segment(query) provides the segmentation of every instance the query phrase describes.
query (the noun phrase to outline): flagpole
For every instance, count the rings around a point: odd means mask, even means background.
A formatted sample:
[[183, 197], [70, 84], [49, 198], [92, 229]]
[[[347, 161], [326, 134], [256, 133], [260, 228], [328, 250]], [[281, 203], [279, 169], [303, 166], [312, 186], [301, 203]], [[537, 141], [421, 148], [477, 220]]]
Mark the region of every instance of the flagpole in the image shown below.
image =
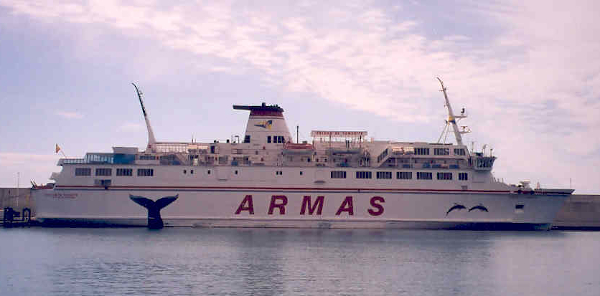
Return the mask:
[[61, 153], [66, 159], [67, 157], [66, 155], [60, 146], [56, 143], [55, 146], [55, 153], [61, 152]]

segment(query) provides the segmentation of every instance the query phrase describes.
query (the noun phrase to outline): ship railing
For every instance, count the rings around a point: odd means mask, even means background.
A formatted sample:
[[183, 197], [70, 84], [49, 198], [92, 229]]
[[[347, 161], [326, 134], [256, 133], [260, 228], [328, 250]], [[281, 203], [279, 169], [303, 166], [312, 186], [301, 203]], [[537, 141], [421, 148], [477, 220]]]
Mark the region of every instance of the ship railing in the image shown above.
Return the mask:
[[69, 164], [110, 164], [114, 163], [114, 154], [110, 153], [89, 153], [83, 158], [63, 158], [59, 160], [58, 165]]
[[163, 153], [187, 153], [189, 149], [195, 150], [194, 149], [206, 150], [208, 146], [201, 146], [193, 144], [185, 143], [156, 143], [154, 148], [156, 152]]
[[59, 166], [65, 164], [85, 164], [87, 163], [85, 159], [81, 158], [61, 158], [60, 160], [59, 158], [58, 164]]
[[392, 153], [396, 155], [414, 155], [414, 147], [410, 146], [392, 146], [391, 149], [392, 149]]

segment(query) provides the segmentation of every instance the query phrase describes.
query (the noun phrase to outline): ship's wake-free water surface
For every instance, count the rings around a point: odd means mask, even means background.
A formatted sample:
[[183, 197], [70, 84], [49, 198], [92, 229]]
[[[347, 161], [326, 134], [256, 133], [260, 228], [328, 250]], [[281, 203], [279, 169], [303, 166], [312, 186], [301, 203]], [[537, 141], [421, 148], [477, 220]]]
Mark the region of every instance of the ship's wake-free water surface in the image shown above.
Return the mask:
[[600, 232], [490, 232], [456, 231], [355, 230], [250, 229], [213, 229], [167, 228], [160, 230], [149, 230], [142, 228], [111, 229], [32, 228], [0, 230], [0, 295], [316, 295], [598, 295], [600, 288]]

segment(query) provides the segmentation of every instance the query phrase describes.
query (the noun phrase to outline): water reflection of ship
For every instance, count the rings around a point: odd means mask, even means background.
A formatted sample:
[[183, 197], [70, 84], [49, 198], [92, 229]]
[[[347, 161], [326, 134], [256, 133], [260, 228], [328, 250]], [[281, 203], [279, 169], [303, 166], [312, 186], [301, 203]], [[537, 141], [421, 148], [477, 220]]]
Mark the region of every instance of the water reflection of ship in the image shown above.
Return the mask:
[[[284, 245], [289, 233], [285, 230], [277, 229], [240, 229], [235, 231], [237, 240], [236, 246], [239, 259], [234, 261], [241, 265], [235, 267], [235, 273], [239, 273], [239, 277], [243, 282], [239, 286], [243, 288], [239, 295], [243, 294], [250, 295], [267, 295], [265, 296], [285, 295], [285, 282], [286, 278], [283, 272], [283, 266], [288, 259], [283, 255]], [[234, 274], [231, 276], [235, 277], [238, 275]]]

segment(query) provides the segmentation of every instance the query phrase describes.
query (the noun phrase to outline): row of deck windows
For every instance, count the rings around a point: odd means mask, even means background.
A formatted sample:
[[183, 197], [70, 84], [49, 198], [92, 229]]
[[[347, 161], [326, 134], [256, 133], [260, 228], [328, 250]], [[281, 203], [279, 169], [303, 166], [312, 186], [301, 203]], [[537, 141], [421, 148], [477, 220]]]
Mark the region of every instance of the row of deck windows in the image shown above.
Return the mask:
[[[450, 155], [450, 149], [448, 148], [433, 148], [434, 155], [442, 156], [445, 155]], [[430, 149], [428, 148], [414, 148], [414, 154], [417, 155], [430, 155]], [[455, 148], [454, 150], [453, 148], [454, 155], [464, 156], [466, 153], [465, 149], [461, 148]]]
[[285, 138], [282, 136], [276, 136], [270, 137], [272, 136], [267, 136], [267, 143], [272, 143], [270, 142], [277, 143], [285, 143]]
[[449, 152], [449, 148], [434, 148], [434, 155], [447, 155], [451, 154]]
[[[97, 168], [95, 171], [95, 176], [112, 176], [112, 168]], [[133, 176], [133, 169], [127, 168], [116, 168], [116, 176]], [[75, 168], [75, 176], [91, 176], [91, 168]], [[153, 176], [153, 169], [137, 169], [137, 176]]]
[[[416, 174], [417, 180], [433, 180], [433, 173], [429, 172], [417, 172]], [[437, 180], [453, 180], [453, 173], [449, 172], [437, 172], [436, 174]], [[396, 172], [396, 179], [410, 180], [413, 179], [413, 172]], [[356, 179], [372, 179], [372, 172], [368, 171], [356, 171]], [[331, 179], [346, 179], [346, 171], [331, 171]], [[382, 171], [376, 173], [376, 179], [392, 179], [392, 172]], [[458, 173], [458, 179], [462, 181], [468, 181], [468, 173]]]
[[[416, 172], [416, 180], [433, 180], [433, 172]], [[453, 180], [453, 172], [436, 172], [436, 180]], [[112, 168], [98, 168], [94, 171], [96, 176], [112, 176]], [[116, 176], [133, 176], [133, 169], [127, 168], [116, 168]], [[356, 171], [355, 174], [356, 179], [372, 179], [372, 171]], [[413, 180], [413, 172], [396, 172], [396, 179], [409, 180]], [[91, 176], [91, 168], [75, 168], [75, 176]], [[331, 171], [331, 179], [346, 179], [347, 175], [347, 171]], [[386, 171], [380, 171], [376, 173], [376, 179], [392, 179], [392, 172]], [[137, 176], [153, 176], [153, 169], [137, 169]], [[468, 173], [458, 173], [458, 180], [463, 181], [468, 181]], [[283, 175], [283, 171], [276, 171], [276, 175]], [[189, 174], [193, 174], [193, 170], [191, 170]], [[212, 173], [208, 169], [207, 174]], [[236, 169], [235, 173], [237, 176], [238, 172]], [[187, 170], [184, 170], [184, 174], [186, 174]], [[303, 175], [301, 171], [299, 175]]]

